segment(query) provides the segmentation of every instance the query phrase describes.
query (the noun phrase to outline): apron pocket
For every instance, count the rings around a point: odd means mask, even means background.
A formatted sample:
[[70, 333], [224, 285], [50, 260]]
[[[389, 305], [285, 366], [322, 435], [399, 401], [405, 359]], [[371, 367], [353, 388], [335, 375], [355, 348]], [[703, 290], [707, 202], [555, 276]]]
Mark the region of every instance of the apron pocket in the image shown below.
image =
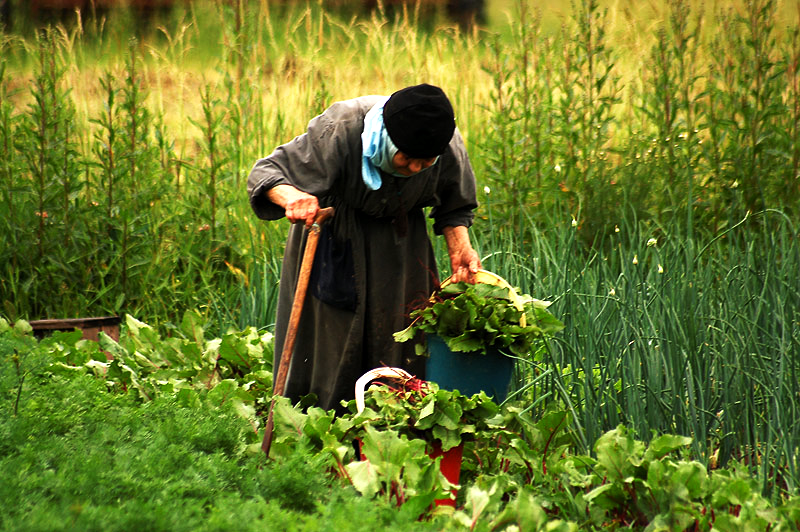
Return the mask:
[[335, 239], [330, 223], [322, 226], [315, 255], [310, 279], [311, 291], [313, 296], [325, 303], [340, 309], [352, 311], [356, 308], [357, 300], [355, 286], [355, 276], [351, 242], [347, 240], [342, 242]]

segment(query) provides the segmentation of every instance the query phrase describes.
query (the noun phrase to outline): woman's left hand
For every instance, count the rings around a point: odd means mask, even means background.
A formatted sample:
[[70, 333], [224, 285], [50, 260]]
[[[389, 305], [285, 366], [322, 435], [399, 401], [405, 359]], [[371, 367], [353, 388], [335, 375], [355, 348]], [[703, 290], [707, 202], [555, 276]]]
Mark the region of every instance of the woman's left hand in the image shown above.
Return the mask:
[[446, 240], [452, 271], [451, 282], [462, 282], [475, 283], [475, 275], [481, 267], [480, 259], [477, 253], [471, 245], [467, 228], [462, 226], [457, 226], [453, 227], [446, 227], [442, 230]]

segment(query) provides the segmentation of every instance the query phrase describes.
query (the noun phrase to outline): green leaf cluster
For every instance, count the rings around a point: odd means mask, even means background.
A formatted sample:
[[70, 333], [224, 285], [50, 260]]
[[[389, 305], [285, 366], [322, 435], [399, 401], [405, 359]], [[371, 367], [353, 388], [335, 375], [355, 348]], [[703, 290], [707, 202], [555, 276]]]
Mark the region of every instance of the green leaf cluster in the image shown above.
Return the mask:
[[591, 490], [583, 496], [593, 523], [597, 526], [610, 520], [650, 530], [683, 530], [690, 528], [728, 530], [767, 530], [778, 522], [778, 509], [762, 496], [755, 481], [744, 468], [708, 471], [703, 464], [688, 457], [685, 451], [693, 440], [689, 437], [670, 435], [655, 436], [646, 447], [643, 442], [635, 440], [629, 430], [621, 426], [600, 436], [594, 447], [596, 458], [592, 463], [595, 479]]
[[484, 392], [468, 398], [457, 391], [439, 390], [434, 383], [429, 390], [399, 391], [383, 386], [373, 386], [367, 391], [364, 410], [357, 414], [354, 400], [348, 403], [351, 413], [337, 417], [333, 412], [311, 407], [304, 412], [290, 404], [286, 398], [277, 398], [274, 409], [275, 428], [270, 456], [281, 458], [288, 456], [299, 447], [324, 456], [331, 470], [349, 482], [363, 495], [370, 497], [377, 496], [402, 506], [404, 511], [420, 516], [426, 512], [434, 500], [448, 497], [451, 485], [438, 469], [440, 458], [431, 458], [430, 454], [434, 447], [447, 451], [473, 438], [477, 432], [489, 430], [489, 420], [497, 415], [499, 408]]
[[[564, 531], [587, 530], [636, 530], [659, 531], [694, 529], [743, 530], [792, 530], [800, 521], [800, 501], [792, 496], [776, 505], [762, 495], [744, 466], [712, 471], [689, 455], [691, 438], [669, 434], [654, 436], [647, 445], [622, 426], [604, 434], [594, 446], [592, 455], [577, 454], [570, 414], [552, 407], [536, 420], [521, 407], [508, 404], [497, 406], [478, 395], [468, 399], [456, 392], [434, 390], [426, 396], [418, 392], [399, 393], [385, 386], [373, 386], [366, 395], [366, 410], [338, 417], [313, 408], [304, 414], [284, 401], [279, 417], [293, 420], [275, 426], [293, 433], [292, 442], [333, 455], [332, 448], [346, 449], [338, 475], [354, 486], [363, 496], [396, 503], [406, 512], [416, 513], [441, 526], [441, 530], [519, 530]], [[447, 427], [465, 405], [469, 407], [461, 413], [461, 440], [464, 450], [456, 509], [428, 511], [430, 502], [452, 487], [434, 470], [439, 461], [427, 457], [439, 427]], [[359, 452], [353, 452], [353, 437], [359, 442]]]
[[[420, 332], [437, 335], [443, 339], [452, 351], [486, 353], [490, 348], [521, 357], [532, 357], [543, 340], [564, 328], [564, 324], [547, 310], [549, 303], [535, 299], [528, 295], [521, 296], [523, 309], [517, 308], [508, 288], [482, 283], [470, 284], [461, 282], [449, 284], [439, 290], [425, 307], [413, 311], [410, 316], [415, 320], [411, 327], [394, 335], [396, 342], [410, 341]], [[424, 346], [418, 346], [418, 355], [425, 352]]]
[[[426, 389], [415, 391], [397, 391], [385, 386], [372, 386], [365, 397], [365, 410], [354, 418], [361, 423], [385, 430], [395, 431], [410, 438], [419, 438], [431, 444], [437, 441], [441, 446], [441, 450], [446, 451], [457, 446], [480, 430], [486, 430], [490, 419], [497, 415], [499, 408], [483, 391], [470, 397], [461, 394], [458, 390], [453, 391], [441, 389], [434, 383], [428, 383]], [[350, 407], [354, 412], [354, 402], [350, 402]]]
[[[323, 459], [299, 449], [279, 461], [264, 464], [263, 453], [251, 453], [247, 444], [257, 436], [230, 404], [219, 406], [204, 398], [195, 405], [182, 404], [175, 395], [163, 395], [142, 403], [135, 395], [115, 393], [93, 376], [79, 373], [52, 375], [43, 366], [25, 381], [25, 400], [17, 416], [10, 415], [14, 394], [0, 389], [0, 519], [0, 529], [8, 532], [98, 530], [113, 532], [134, 530], [253, 531], [308, 531], [333, 530], [370, 532], [395, 527], [411, 529], [415, 520], [396, 511], [394, 507], [363, 496], [331, 479]], [[0, 361], [0, 375], [14, 368], [5, 361]]]
[[[68, 529], [324, 530], [374, 530], [401, 526], [405, 529], [450, 531], [531, 530], [796, 530], [800, 524], [800, 498], [789, 493], [767, 499], [744, 465], [712, 470], [691, 455], [690, 437], [653, 434], [648, 444], [621, 426], [600, 436], [589, 454], [578, 453], [571, 414], [552, 405], [536, 418], [525, 405], [511, 402], [498, 406], [482, 393], [471, 397], [445, 390], [372, 386], [365, 397], [366, 408], [358, 414], [352, 401], [347, 415], [277, 400], [272, 458], [266, 465], [258, 448], [263, 431], [252, 430], [259, 417], [240, 408], [249, 404], [242, 394], [255, 386], [251, 373], [260, 363], [268, 340], [251, 331], [232, 332], [230, 338], [205, 339], [199, 323], [187, 316], [178, 337], [157, 338], [146, 325], [130, 318], [121, 342], [79, 340], [77, 333], [60, 333], [37, 343], [27, 323], [0, 321], [0, 509], [0, 527], [5, 530]], [[464, 446], [459, 486], [451, 485], [439, 470], [441, 458], [430, 458], [436, 445], [445, 450]], [[101, 347], [114, 348], [130, 371], [116, 377]], [[432, 501], [449, 496], [456, 489], [456, 508], [434, 507]], [[185, 372], [181, 386], [164, 384], [167, 371]], [[218, 374], [209, 384], [201, 370], [213, 362]]]
[[[42, 340], [39, 347], [50, 355], [48, 371], [56, 375], [91, 374], [103, 379], [110, 390], [128, 393], [143, 401], [150, 401], [161, 396], [175, 396], [183, 405], [197, 404], [206, 399], [216, 405], [231, 404], [256, 430], [267, 407], [272, 385], [272, 334], [262, 333], [251, 327], [240, 331], [229, 331], [220, 338], [205, 338], [204, 327], [197, 312], [186, 312], [174, 336], [163, 337], [152, 327], [129, 315], [125, 316], [124, 333], [118, 342], [101, 332], [99, 342], [83, 340], [80, 331], [58, 332]], [[26, 341], [35, 347], [36, 341], [28, 336]]]
[[445, 490], [451, 486], [439, 472], [438, 463], [426, 455], [426, 441], [419, 439], [409, 439], [393, 431], [381, 431], [369, 425], [364, 425], [360, 448], [362, 459], [350, 462], [345, 467], [348, 479], [361, 494], [368, 497], [379, 495], [389, 501], [394, 501], [399, 505], [404, 506], [403, 511], [413, 513], [417, 516], [424, 514], [436, 498], [442, 498], [449, 495]]

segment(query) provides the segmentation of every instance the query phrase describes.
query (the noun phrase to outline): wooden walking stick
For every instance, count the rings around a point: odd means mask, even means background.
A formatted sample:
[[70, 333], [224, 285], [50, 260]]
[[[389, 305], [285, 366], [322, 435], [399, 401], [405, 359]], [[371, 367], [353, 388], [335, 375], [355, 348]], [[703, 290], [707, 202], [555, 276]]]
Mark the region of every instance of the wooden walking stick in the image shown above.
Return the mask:
[[306, 294], [315, 253], [317, 246], [321, 224], [328, 220], [334, 213], [333, 207], [327, 207], [319, 210], [312, 225], [309, 229], [296, 287], [286, 335], [278, 369], [274, 379], [272, 401], [270, 407], [264, 438], [262, 442], [262, 449], [269, 458], [270, 449], [274, 430], [273, 412], [275, 403], [275, 396], [282, 395], [284, 391], [297, 334], [297, 330]]

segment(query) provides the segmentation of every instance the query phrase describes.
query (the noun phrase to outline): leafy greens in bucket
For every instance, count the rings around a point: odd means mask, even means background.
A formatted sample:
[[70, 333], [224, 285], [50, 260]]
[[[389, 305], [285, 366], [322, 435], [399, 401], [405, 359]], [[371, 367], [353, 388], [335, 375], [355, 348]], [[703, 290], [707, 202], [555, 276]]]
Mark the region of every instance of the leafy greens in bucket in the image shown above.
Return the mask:
[[[434, 294], [425, 307], [415, 310], [410, 314], [414, 321], [410, 327], [393, 335], [396, 342], [405, 342], [411, 340], [420, 332], [438, 335], [453, 352], [476, 352], [484, 354], [492, 347], [506, 353], [523, 357], [535, 351], [539, 342], [564, 328], [564, 324], [548, 311], [549, 302], [538, 300], [526, 294], [520, 297], [523, 304], [522, 311], [516, 307], [508, 288], [481, 283], [471, 284], [460, 282], [446, 285]], [[416, 353], [422, 355], [428, 353], [425, 343], [416, 345]]]

